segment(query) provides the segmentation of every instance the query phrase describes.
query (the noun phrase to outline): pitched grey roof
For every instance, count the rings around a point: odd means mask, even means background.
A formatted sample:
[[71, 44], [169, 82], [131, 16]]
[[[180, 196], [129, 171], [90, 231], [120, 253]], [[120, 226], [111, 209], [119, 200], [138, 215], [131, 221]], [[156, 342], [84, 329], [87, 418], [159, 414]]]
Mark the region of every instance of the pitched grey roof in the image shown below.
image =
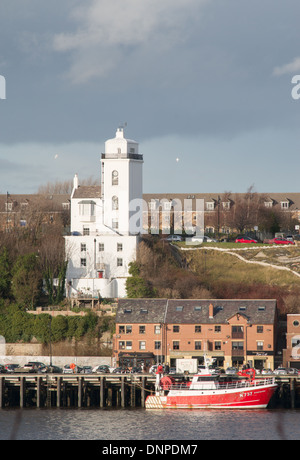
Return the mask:
[[[118, 307], [116, 319], [116, 323], [160, 323], [165, 322], [169, 324], [224, 324], [233, 316], [237, 313], [246, 317], [250, 324], [273, 324], [276, 317], [276, 300], [262, 299], [249, 300], [237, 299], [239, 300], [209, 299], [168, 299], [120, 299], [118, 303]], [[214, 313], [213, 318], [209, 318], [209, 305], [212, 304]]]
[[79, 199], [80, 198], [101, 198], [101, 187], [99, 186], [79, 186], [74, 192], [73, 198]]
[[116, 317], [116, 322], [119, 323], [163, 323], [165, 318], [166, 309], [167, 303], [167, 299], [119, 299], [118, 303], [118, 307]]

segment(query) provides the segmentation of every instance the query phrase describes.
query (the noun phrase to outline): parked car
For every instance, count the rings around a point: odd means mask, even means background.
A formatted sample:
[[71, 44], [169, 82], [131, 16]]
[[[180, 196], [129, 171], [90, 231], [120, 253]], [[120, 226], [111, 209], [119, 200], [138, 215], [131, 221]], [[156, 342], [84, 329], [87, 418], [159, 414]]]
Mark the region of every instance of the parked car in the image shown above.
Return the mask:
[[133, 367], [130, 372], [131, 373], [142, 373], [142, 369], [139, 367]]
[[14, 373], [16, 369], [20, 368], [19, 364], [6, 364], [5, 367], [7, 371], [7, 373]]
[[255, 239], [245, 236], [239, 236], [241, 237], [237, 237], [235, 241], [237, 243], [257, 243], [259, 242]]
[[59, 374], [57, 373], [62, 373], [62, 369], [60, 367], [52, 365], [51, 365], [47, 366], [47, 367], [45, 372], [50, 373], [54, 373]]
[[235, 367], [229, 367], [225, 370], [225, 374], [230, 375], [236, 375], [238, 373], [238, 369]]
[[284, 238], [278, 237], [277, 238], [269, 239], [267, 239], [263, 240], [263, 243], [266, 244], [275, 244], [288, 245], [290, 244], [294, 245], [295, 243], [294, 241], [290, 241]]
[[72, 367], [69, 366], [71, 365], [65, 365], [63, 368], [63, 374], [73, 374], [74, 372], [74, 368]]
[[169, 374], [176, 374], [176, 367], [170, 367]]
[[287, 369], [287, 368], [282, 367], [278, 367], [278, 368], [274, 370], [274, 374], [277, 375], [286, 375], [288, 374]]
[[273, 371], [270, 369], [262, 369], [261, 372], [262, 375], [269, 375], [273, 374]]
[[118, 368], [114, 368], [112, 372], [113, 373], [128, 373], [130, 372], [128, 368], [122, 367], [116, 367]]
[[183, 238], [181, 236], [177, 235], [169, 235], [166, 239], [166, 241], [171, 242], [178, 242], [183, 240]]
[[289, 241], [292, 241], [293, 243], [294, 239], [293, 235], [286, 235], [285, 239]]
[[67, 374], [80, 373], [82, 372], [82, 367], [79, 366], [74, 364], [69, 364], [71, 365], [65, 365], [63, 369], [63, 374]]
[[198, 244], [206, 243], [217, 242], [217, 240], [209, 237], [207, 236], [194, 236], [190, 238], [188, 238], [187, 242], [190, 243], [200, 243]]
[[92, 371], [94, 373], [110, 373], [109, 366], [107, 365], [98, 365], [100, 366], [96, 366]]
[[7, 371], [5, 367], [5, 366], [0, 364], [0, 373], [6, 373]]
[[82, 369], [81, 373], [88, 374], [92, 373], [93, 369], [92, 366], [83, 366]]
[[287, 371], [288, 375], [298, 375], [298, 369], [294, 368], [287, 368]]

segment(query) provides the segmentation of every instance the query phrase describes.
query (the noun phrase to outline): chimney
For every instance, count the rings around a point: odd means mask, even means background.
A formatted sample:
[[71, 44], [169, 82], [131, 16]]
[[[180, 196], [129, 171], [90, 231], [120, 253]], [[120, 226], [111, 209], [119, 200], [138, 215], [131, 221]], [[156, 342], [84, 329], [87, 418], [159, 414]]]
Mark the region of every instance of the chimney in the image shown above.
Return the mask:
[[214, 308], [212, 303], [210, 303], [209, 308], [209, 319], [213, 319], [214, 314], [213, 316], [213, 314]]
[[74, 189], [78, 189], [79, 183], [78, 178], [78, 174], [75, 174], [73, 182], [73, 185]]

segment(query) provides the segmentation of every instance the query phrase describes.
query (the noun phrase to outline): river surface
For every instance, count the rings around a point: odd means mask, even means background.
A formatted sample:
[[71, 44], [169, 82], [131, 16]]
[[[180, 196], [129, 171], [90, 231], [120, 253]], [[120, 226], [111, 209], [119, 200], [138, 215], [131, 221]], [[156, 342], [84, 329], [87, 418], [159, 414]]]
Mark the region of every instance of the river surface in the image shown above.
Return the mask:
[[193, 440], [197, 441], [206, 440], [296, 440], [300, 439], [300, 409], [250, 410], [237, 411], [231, 410], [167, 410], [147, 411], [143, 409], [62, 409], [58, 408], [48, 409], [0, 409], [0, 440], [7, 440], [139, 440], [154, 440], [158, 441], [171, 440]]

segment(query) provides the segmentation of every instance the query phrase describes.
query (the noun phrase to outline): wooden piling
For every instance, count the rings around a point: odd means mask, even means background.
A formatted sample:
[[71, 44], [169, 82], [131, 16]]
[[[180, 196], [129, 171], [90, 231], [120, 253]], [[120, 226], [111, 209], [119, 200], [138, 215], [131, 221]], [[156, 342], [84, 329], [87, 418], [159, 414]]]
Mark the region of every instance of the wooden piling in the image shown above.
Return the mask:
[[105, 377], [100, 376], [100, 406], [102, 409], [105, 405]]
[[59, 407], [60, 407], [61, 403], [61, 377], [57, 377], [57, 397], [56, 406]]
[[79, 377], [78, 380], [78, 407], [81, 408], [82, 406], [82, 377]]
[[36, 393], [36, 404], [37, 408], [40, 408], [41, 404], [41, 378], [39, 375], [36, 380], [36, 386], [37, 384]]
[[2, 408], [4, 404], [4, 386], [5, 382], [4, 377], [0, 377], [0, 408]]
[[22, 375], [20, 378], [20, 408], [22, 408], [24, 407], [25, 387], [25, 379]]

